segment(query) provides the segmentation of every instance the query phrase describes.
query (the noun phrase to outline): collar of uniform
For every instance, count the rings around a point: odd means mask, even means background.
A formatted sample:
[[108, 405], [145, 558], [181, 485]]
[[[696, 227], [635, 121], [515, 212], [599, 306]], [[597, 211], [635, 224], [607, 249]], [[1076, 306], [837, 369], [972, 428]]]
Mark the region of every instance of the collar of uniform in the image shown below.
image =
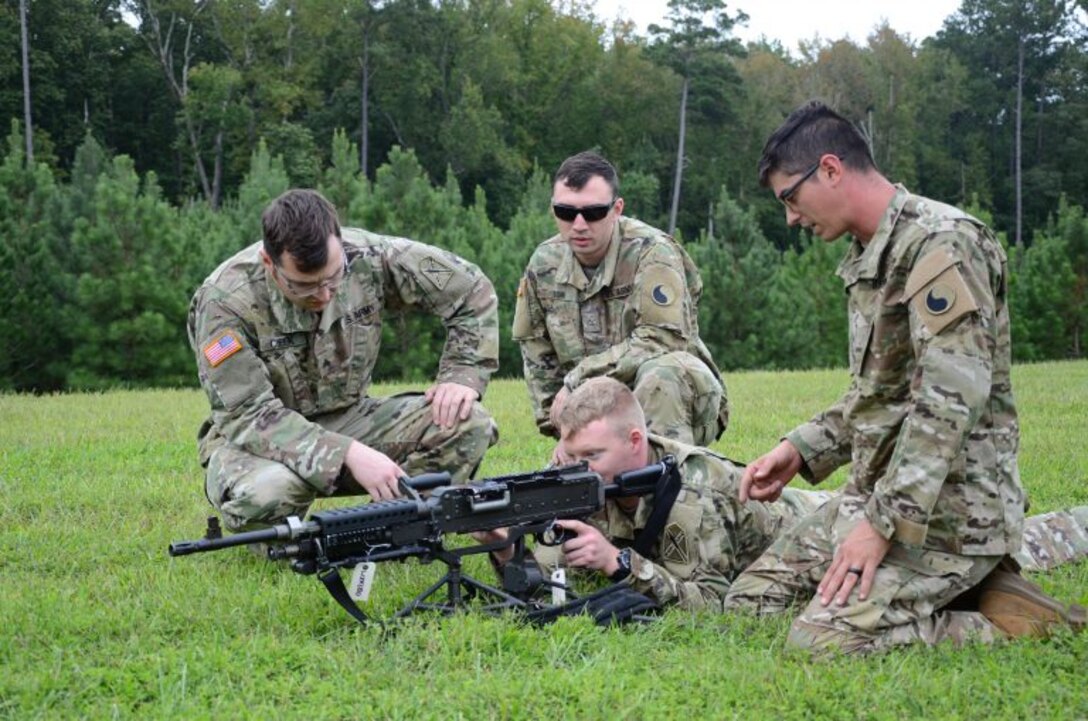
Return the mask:
[[266, 280], [270, 311], [273, 319], [278, 330], [285, 333], [308, 331], [313, 329], [313, 315], [294, 305], [283, 293], [269, 272], [266, 271]]
[[626, 539], [633, 542], [637, 534], [637, 530], [645, 526], [652, 508], [646, 501], [646, 497], [641, 497], [634, 514], [629, 514], [621, 508], [615, 500], [609, 500], [605, 507], [605, 521], [607, 528], [607, 535], [613, 538]]
[[[359, 299], [360, 294], [357, 290], [356, 277], [353, 271], [356, 261], [362, 254], [358, 245], [348, 240], [349, 235], [345, 232], [341, 239], [346, 266], [344, 278], [337, 290], [330, 303], [323, 312], [320, 322], [320, 330], [325, 333], [339, 320], [350, 316], [361, 303]], [[343, 229], [351, 232], [352, 237], [360, 231], [352, 229]], [[367, 277], [365, 273], [361, 277]]]
[[320, 329], [322, 333], [326, 332], [342, 318], [346, 316], [351, 309], [349, 301], [350, 270], [348, 271], [342, 283], [333, 297], [329, 305], [324, 309], [320, 321]]
[[[266, 277], [271, 313], [279, 330], [285, 333], [306, 332], [314, 330], [314, 314], [295, 305], [283, 293], [270, 274], [266, 270]], [[323, 311], [319, 320], [319, 330], [326, 333], [348, 310], [348, 289], [351, 274], [349, 267], [347, 276], [337, 290], [330, 303]]]
[[846, 256], [835, 273], [848, 285], [862, 279], [872, 280], [880, 277], [882, 260], [893, 233], [894, 228], [910, 197], [909, 193], [903, 185], [896, 184], [896, 192], [886, 208], [876, 231], [868, 243], [864, 245], [854, 237]]
[[612, 283], [616, 268], [622, 234], [621, 226], [625, 219], [621, 216], [614, 225], [608, 250], [592, 279], [587, 279], [585, 272], [568, 244], [566, 252], [556, 274], [556, 281], [573, 286], [589, 296]]

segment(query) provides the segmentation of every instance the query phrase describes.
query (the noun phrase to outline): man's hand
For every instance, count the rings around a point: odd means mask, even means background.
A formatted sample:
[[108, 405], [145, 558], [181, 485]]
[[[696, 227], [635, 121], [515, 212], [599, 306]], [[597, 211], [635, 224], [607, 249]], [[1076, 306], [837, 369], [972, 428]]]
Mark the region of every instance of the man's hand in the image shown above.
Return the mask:
[[588, 524], [574, 520], [563, 520], [556, 523], [559, 528], [575, 533], [577, 537], [564, 543], [561, 548], [564, 554], [567, 564], [571, 566], [598, 570], [609, 576], [615, 573], [619, 568], [616, 558], [620, 552], [598, 529]]
[[561, 440], [555, 447], [551, 459], [551, 465], [554, 467], [559, 467], [569, 465], [575, 462], [573, 458], [568, 455]]
[[[508, 530], [503, 528], [480, 531], [475, 531], [471, 533], [472, 537], [481, 545], [485, 545], [499, 542], [506, 541], [508, 537]], [[514, 554], [513, 543], [493, 551], [489, 553], [500, 566], [504, 565], [510, 561]]]
[[818, 593], [824, 606], [828, 605], [833, 599], [840, 607], [845, 604], [853, 588], [860, 581], [859, 600], [863, 601], [867, 599], [878, 567], [891, 547], [891, 542], [879, 534], [866, 519], [862, 519], [847, 536], [836, 550], [832, 563], [818, 586]]
[[345, 458], [344, 464], [356, 481], [375, 501], [392, 499], [400, 495], [398, 479], [406, 475], [402, 469], [386, 455], [357, 441], [352, 441]]
[[559, 427], [559, 415], [571, 392], [564, 385], [557, 393], [552, 401], [549, 411], [549, 418], [553, 427], [558, 431]]
[[777, 501], [785, 487], [801, 468], [803, 460], [798, 450], [788, 441], [784, 440], [771, 451], [746, 466], [742, 477], [739, 490], [739, 500], [744, 504], [750, 499], [765, 502]]
[[434, 423], [443, 428], [452, 428], [460, 421], [467, 420], [471, 414], [473, 402], [479, 398], [479, 394], [476, 390], [458, 383], [448, 382], [432, 385], [425, 393], [425, 399], [432, 405], [432, 418]]

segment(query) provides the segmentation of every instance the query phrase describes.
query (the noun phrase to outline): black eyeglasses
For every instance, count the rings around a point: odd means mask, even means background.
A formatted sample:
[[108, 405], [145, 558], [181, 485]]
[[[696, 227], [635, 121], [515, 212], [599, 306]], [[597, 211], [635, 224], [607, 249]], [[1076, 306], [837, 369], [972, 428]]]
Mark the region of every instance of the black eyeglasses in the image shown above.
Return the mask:
[[563, 204], [553, 204], [552, 209], [555, 217], [564, 222], [573, 222], [580, 214], [588, 223], [599, 221], [606, 217], [609, 212], [615, 204], [614, 200], [607, 204], [602, 204], [579, 207]]
[[341, 263], [338, 269], [330, 276], [320, 282], [309, 282], [290, 279], [277, 265], [273, 265], [273, 272], [281, 278], [289, 291], [296, 296], [303, 298], [314, 296], [320, 292], [324, 287], [334, 294], [343, 281], [346, 274], [348, 265], [345, 252], [341, 245]]
[[817, 171], [820, 166], [820, 161], [819, 160], [804, 172], [800, 178], [788, 187], [779, 192], [778, 199], [785, 204], [789, 204], [801, 185], [813, 175]]

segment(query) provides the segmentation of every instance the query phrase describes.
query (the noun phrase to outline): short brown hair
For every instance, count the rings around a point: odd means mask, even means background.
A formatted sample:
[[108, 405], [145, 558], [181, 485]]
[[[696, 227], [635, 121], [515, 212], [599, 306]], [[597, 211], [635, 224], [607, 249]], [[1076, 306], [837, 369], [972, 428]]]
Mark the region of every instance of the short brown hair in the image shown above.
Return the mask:
[[271, 202], [262, 213], [263, 243], [266, 254], [279, 266], [283, 252], [289, 252], [300, 272], [313, 272], [324, 268], [328, 261], [328, 240], [330, 236], [342, 237], [336, 210], [328, 200], [315, 190], [305, 189], [293, 189], [285, 192]]
[[611, 188], [613, 199], [617, 198], [619, 193], [619, 181], [617, 173], [613, 165], [603, 157], [592, 151], [584, 151], [566, 159], [560, 166], [553, 177], [553, 185], [561, 182], [568, 187], [579, 192], [595, 176], [599, 176], [607, 182]]
[[817, 162], [822, 155], [829, 153], [836, 155], [846, 166], [862, 172], [867, 172], [876, 168], [867, 139], [856, 125], [820, 101], [812, 100], [793, 111], [776, 131], [769, 137], [763, 149], [758, 168], [758, 178], [761, 186], [769, 188], [771, 173], [778, 171], [788, 175], [802, 173], [809, 166]]
[[583, 429], [592, 422], [603, 419], [607, 421], [618, 434], [625, 434], [630, 428], [637, 428], [646, 433], [646, 423], [643, 411], [634, 394], [625, 384], [608, 377], [595, 377], [586, 381], [571, 393], [560, 412], [558, 421], [562, 438], [567, 438]]

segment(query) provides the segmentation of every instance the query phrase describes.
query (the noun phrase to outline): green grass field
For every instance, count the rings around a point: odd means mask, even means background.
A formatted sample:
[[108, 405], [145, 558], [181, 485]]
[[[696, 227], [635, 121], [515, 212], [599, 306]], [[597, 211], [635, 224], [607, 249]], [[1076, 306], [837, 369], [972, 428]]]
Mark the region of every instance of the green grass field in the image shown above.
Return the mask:
[[[540, 629], [471, 612], [447, 618], [419, 615], [387, 631], [359, 626], [339, 608], [313, 577], [300, 576], [239, 549], [174, 559], [165, 552], [170, 541], [199, 537], [208, 512], [193, 437], [207, 407], [199, 391], [148, 391], [42, 397], [0, 396], [0, 717], [13, 719], [392, 718], [688, 718], [999, 719], [1088, 718], [1088, 634], [986, 647], [912, 648], [866, 659], [841, 658], [820, 662], [782, 650], [789, 619], [767, 620], [673, 612], [647, 628], [601, 630], [579, 617]], [[1088, 502], [1088, 362], [1017, 366], [1013, 374], [1022, 421], [1021, 471], [1036, 513]], [[736, 459], [750, 459], [774, 445], [779, 435], [834, 399], [847, 381], [845, 371], [734, 374], [727, 378], [734, 409], [733, 424], [718, 448]], [[535, 433], [524, 388], [518, 381], [494, 382], [485, 401], [500, 423], [503, 437], [484, 462], [484, 476], [534, 468], [544, 464], [551, 446]], [[443, 567], [410, 562], [380, 565], [368, 612], [387, 617], [440, 575]], [[1088, 563], [1078, 563], [1034, 579], [1060, 598], [1088, 603]], [[488, 578], [482, 559], [475, 558], [468, 570]]]

